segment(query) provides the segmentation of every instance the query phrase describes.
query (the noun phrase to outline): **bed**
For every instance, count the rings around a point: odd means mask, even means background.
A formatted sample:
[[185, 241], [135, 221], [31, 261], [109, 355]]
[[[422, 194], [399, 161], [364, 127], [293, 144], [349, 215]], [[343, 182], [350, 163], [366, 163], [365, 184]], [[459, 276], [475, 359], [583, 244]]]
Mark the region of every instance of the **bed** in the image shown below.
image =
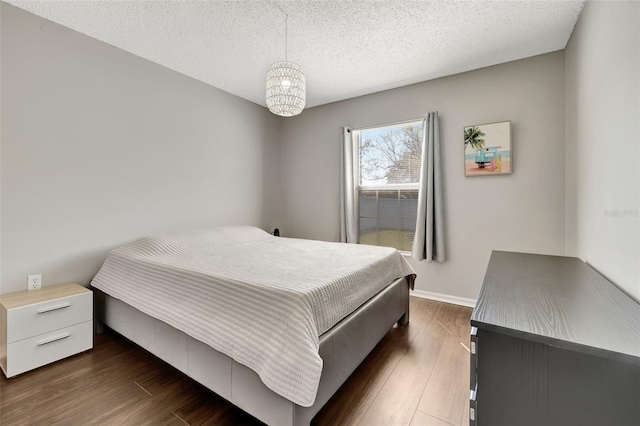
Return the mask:
[[98, 320], [167, 362], [263, 422], [272, 425], [306, 425], [395, 323], [407, 324], [409, 291], [415, 277], [413, 270], [396, 249], [275, 237], [259, 229], [251, 227], [223, 227], [209, 230], [142, 238], [112, 251], [91, 284], [96, 290]]

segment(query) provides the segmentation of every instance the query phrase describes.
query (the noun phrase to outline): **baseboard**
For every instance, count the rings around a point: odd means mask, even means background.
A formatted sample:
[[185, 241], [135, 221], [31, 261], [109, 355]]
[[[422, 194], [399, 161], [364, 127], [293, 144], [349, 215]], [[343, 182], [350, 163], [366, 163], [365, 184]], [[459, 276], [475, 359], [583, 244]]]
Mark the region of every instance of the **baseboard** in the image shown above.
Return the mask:
[[410, 294], [411, 296], [443, 302], [453, 304], [474, 308], [476, 303], [475, 299], [466, 298], [444, 294], [439, 293], [420, 290], [413, 290]]

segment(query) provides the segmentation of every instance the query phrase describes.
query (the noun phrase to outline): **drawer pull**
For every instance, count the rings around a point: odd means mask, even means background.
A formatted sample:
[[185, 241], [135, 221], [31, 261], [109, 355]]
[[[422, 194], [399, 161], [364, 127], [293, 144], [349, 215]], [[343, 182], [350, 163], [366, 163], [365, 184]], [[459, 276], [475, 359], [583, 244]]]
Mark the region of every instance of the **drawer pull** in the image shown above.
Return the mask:
[[476, 402], [477, 394], [477, 385], [476, 383], [476, 387], [470, 391], [469, 417], [470, 422], [470, 426], [472, 426], [476, 424], [477, 416], [477, 400]]
[[68, 303], [60, 304], [62, 305], [53, 306], [41, 309], [38, 310], [37, 313], [40, 314], [49, 312], [61, 309], [67, 308], [71, 306], [71, 303], [67, 302]]
[[65, 339], [71, 336], [71, 333], [68, 332], [61, 335], [47, 339], [37, 342], [37, 345], [40, 346], [44, 345], [60, 340]]
[[476, 344], [477, 342], [477, 335], [478, 331], [477, 327], [472, 327], [472, 329], [470, 335], [470, 352], [475, 355], [477, 352]]

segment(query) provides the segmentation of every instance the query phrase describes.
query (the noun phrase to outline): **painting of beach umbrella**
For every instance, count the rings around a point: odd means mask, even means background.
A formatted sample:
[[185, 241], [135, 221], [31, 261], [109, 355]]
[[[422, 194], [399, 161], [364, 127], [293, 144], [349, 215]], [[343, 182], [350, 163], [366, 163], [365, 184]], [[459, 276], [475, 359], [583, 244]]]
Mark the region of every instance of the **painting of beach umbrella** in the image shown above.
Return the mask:
[[464, 127], [465, 176], [503, 175], [512, 173], [511, 121], [500, 122], [470, 126]]

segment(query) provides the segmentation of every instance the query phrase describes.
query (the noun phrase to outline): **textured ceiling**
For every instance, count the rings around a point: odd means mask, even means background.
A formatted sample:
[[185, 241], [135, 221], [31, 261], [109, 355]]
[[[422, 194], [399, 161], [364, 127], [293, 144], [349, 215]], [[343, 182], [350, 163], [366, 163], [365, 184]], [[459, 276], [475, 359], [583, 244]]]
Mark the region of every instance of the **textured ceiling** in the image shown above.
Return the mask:
[[278, 1], [187, 1], [33, 1], [7, 0], [12, 4], [50, 20], [264, 106], [265, 76], [270, 63], [284, 59], [285, 49], [284, 16], [278, 7], [289, 13], [289, 59], [302, 67], [307, 79], [307, 108], [318, 105], [557, 50], [564, 49], [585, 1]]

